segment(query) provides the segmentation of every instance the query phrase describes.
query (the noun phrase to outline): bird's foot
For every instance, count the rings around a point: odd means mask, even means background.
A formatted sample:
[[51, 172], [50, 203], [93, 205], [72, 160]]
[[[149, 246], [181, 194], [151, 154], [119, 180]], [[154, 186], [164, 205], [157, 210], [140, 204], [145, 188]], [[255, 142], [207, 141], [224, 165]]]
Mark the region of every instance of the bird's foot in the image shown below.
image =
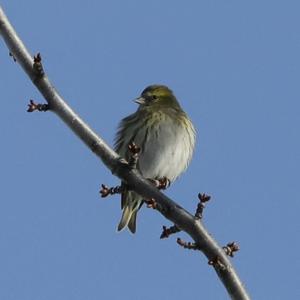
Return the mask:
[[98, 192], [100, 193], [102, 198], [104, 198], [110, 195], [118, 194], [122, 194], [126, 189], [126, 186], [124, 185], [113, 187], [109, 187], [103, 184], [101, 186], [101, 190]]
[[140, 150], [141, 150], [139, 146], [137, 145], [132, 141], [128, 146], [128, 148], [130, 152], [131, 156], [130, 154], [129, 162], [128, 162], [130, 167], [133, 169], [135, 169], [136, 168], [139, 157]]
[[152, 199], [144, 200], [148, 208], [156, 209], [157, 207], [157, 201], [156, 203], [155, 199], [151, 198]]
[[167, 177], [161, 177], [163, 178], [155, 179], [148, 179], [152, 184], [160, 190], [164, 190], [168, 188], [170, 186], [171, 182]]

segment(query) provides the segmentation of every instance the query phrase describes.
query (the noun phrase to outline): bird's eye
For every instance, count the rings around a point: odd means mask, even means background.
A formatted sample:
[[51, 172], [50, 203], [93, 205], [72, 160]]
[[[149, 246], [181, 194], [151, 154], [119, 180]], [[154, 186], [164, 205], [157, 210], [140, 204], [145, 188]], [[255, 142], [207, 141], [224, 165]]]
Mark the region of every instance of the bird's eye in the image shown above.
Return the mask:
[[156, 95], [152, 95], [152, 99], [155, 100], [158, 98]]

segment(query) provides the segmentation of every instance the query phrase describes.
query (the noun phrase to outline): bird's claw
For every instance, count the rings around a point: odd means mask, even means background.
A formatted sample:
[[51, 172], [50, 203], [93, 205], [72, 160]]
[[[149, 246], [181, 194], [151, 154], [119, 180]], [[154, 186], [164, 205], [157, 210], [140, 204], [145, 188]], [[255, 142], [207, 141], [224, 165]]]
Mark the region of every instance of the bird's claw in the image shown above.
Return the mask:
[[156, 203], [155, 199], [152, 198], [148, 200], [145, 200], [145, 202], [147, 206], [147, 208], [149, 208], [156, 209], [157, 207], [157, 201]]
[[130, 152], [131, 155], [129, 161], [129, 165], [132, 169], [136, 168], [137, 163], [139, 158], [139, 154], [141, 150], [139, 146], [137, 145], [136, 145], [133, 141], [129, 143], [128, 148]]
[[166, 189], [170, 186], [171, 182], [167, 177], [161, 177], [163, 178], [155, 179], [148, 179], [154, 186], [160, 190], [164, 190]]

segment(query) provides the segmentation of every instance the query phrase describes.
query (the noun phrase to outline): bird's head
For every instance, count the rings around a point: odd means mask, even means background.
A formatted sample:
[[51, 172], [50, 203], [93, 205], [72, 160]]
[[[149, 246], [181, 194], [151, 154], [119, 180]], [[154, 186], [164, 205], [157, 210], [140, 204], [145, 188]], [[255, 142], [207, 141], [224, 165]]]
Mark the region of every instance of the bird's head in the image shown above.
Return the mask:
[[140, 108], [145, 107], [161, 108], [166, 107], [180, 108], [180, 106], [176, 98], [173, 93], [167, 86], [161, 85], [151, 85], [146, 88], [145, 88], [141, 94], [141, 96], [136, 99], [135, 100], [136, 103], [140, 104]]

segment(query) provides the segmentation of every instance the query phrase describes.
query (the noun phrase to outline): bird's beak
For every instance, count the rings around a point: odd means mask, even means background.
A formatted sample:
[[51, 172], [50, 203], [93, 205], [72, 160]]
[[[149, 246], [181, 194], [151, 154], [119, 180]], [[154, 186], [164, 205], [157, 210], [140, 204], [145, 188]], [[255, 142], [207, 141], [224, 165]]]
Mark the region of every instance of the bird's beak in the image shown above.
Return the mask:
[[138, 104], [145, 104], [146, 103], [145, 98], [141, 96], [142, 97], [139, 97], [135, 99], [134, 98], [134, 102], [136, 102]]

